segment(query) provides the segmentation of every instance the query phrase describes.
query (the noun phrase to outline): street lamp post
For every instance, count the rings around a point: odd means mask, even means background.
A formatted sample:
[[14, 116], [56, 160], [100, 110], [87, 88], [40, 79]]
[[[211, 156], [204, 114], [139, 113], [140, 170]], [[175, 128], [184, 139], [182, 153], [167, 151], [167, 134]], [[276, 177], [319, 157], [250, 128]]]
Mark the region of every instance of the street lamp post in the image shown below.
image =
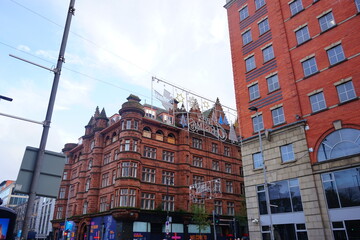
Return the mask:
[[[259, 143], [260, 154], [263, 162], [263, 171], [265, 194], [266, 199], [267, 211], [269, 216], [270, 234], [271, 240], [274, 240], [274, 235], [272, 219], [271, 208], [269, 194], [268, 183], [267, 178], [267, 174], [265, 162], [263, 154], [263, 147], [262, 145], [261, 130], [259, 126], [257, 130], [258, 131]], [[249, 110], [257, 112], [256, 113], [256, 120], [258, 124], [259, 122], [258, 108], [257, 108], [254, 106], [250, 107]]]

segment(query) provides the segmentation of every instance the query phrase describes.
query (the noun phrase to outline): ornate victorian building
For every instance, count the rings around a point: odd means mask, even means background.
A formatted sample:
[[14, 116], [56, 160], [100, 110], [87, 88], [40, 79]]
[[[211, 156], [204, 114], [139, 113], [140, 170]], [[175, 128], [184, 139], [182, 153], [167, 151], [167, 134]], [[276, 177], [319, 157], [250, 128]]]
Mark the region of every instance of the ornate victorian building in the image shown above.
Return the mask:
[[[163, 239], [167, 232], [169, 238], [194, 239], [199, 232], [192, 217], [191, 208], [193, 204], [204, 207], [211, 220], [213, 209], [220, 217], [220, 225], [216, 226], [218, 238], [242, 231], [238, 220], [236, 226], [229, 224], [244, 216], [244, 191], [240, 150], [237, 142], [229, 140], [229, 135], [234, 134], [234, 127], [217, 120], [225, 118], [218, 100], [210, 111], [201, 113], [196, 105], [188, 112], [174, 104], [175, 111], [166, 111], [147, 105], [143, 106], [137, 96], [130, 95], [118, 113], [108, 118], [103, 109], [100, 113], [98, 108], [85, 129], [85, 133], [80, 144], [66, 144], [63, 150], [67, 157], [64, 173], [55, 210], [53, 224], [56, 240], [63, 236], [73, 239]], [[203, 232], [202, 237], [212, 238], [211, 232], [213, 228], [208, 227]]]

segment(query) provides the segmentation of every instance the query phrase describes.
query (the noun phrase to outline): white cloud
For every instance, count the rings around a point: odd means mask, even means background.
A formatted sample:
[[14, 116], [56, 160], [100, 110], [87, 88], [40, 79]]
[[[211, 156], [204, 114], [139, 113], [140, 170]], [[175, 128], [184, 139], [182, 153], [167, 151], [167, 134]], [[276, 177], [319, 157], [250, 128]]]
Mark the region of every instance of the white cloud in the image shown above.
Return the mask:
[[20, 45], [16, 48], [21, 51], [30, 52], [31, 50], [28, 46], [24, 45]]

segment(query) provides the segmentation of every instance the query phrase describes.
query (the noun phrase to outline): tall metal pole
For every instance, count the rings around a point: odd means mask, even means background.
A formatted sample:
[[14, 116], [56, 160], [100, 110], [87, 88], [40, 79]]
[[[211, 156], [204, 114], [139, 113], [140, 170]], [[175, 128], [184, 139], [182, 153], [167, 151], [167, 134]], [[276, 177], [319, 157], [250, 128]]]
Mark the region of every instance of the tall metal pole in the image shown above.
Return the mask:
[[[271, 210], [269, 194], [268, 183], [267, 178], [267, 174], [265, 162], [263, 154], [263, 148], [262, 144], [261, 131], [259, 127], [258, 128], [259, 145], [261, 157], [263, 161], [263, 171], [264, 179], [265, 191], [266, 199], [267, 211], [269, 216], [270, 234], [271, 240], [274, 240], [274, 236], [273, 227]], [[259, 117], [257, 109], [256, 110], [256, 116], [258, 122], [259, 120], [258, 116]]]
[[214, 240], [217, 240], [216, 223], [215, 220], [215, 210], [213, 210], [212, 214], [213, 212], [213, 226], [214, 236]]
[[56, 68], [54, 72], [54, 78], [51, 92], [47, 110], [46, 117], [43, 126], [43, 130], [37, 155], [33, 176], [31, 182], [29, 197], [26, 210], [24, 223], [22, 231], [22, 239], [26, 239], [28, 234], [31, 215], [33, 211], [37, 188], [41, 169], [43, 164], [45, 148], [46, 146], [50, 125], [51, 120], [54, 107], [57, 90], [61, 73], [62, 65], [65, 59], [64, 56], [68, 37], [70, 28], [71, 20], [75, 10], [74, 8], [75, 0], [71, 0], [69, 7], [65, 26], [58, 59]]

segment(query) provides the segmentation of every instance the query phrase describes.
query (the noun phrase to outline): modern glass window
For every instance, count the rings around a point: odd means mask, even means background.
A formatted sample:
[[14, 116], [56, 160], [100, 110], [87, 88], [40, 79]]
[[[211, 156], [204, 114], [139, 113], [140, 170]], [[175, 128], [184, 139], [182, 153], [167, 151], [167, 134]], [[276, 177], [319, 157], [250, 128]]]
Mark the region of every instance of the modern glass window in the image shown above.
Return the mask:
[[281, 158], [283, 163], [295, 160], [294, 149], [293, 151], [293, 146], [292, 144], [288, 144], [280, 147], [281, 154]]
[[256, 10], [260, 8], [266, 4], [265, 0], [255, 0], [255, 2]]
[[197, 138], [193, 138], [192, 145], [192, 147], [199, 149], [202, 149], [202, 140]]
[[360, 12], [360, 0], [355, 0], [355, 4], [357, 8], [357, 11]]
[[330, 12], [326, 14], [318, 19], [320, 27], [322, 32], [327, 30], [335, 26], [335, 20], [333, 16], [332, 12]]
[[273, 46], [271, 46], [273, 45], [269, 46], [262, 50], [263, 55], [263, 59], [265, 63], [266, 62], [274, 58], [275, 57], [274, 54]]
[[343, 128], [333, 132], [326, 136], [319, 146], [318, 151], [318, 160], [319, 162], [342, 157], [354, 155], [360, 153], [360, 130], [356, 129], [348, 128]]
[[[306, 228], [305, 223], [296, 224], [290, 223], [292, 224], [274, 224], [273, 226], [275, 230], [276, 236], [280, 239], [304, 240], [308, 240], [307, 232]], [[269, 226], [264, 225], [266, 226], [262, 226], [262, 235], [263, 239], [270, 239], [270, 230]]]
[[303, 72], [304, 70], [304, 76], [306, 77], [311, 75], [317, 72], [318, 72], [318, 70], [316, 62], [315, 57], [313, 57], [307, 60], [302, 62]]
[[342, 221], [332, 222], [332, 226], [334, 238], [335, 240], [350, 239], [356, 239], [360, 236], [360, 232], [358, 227], [360, 224], [360, 220], [344, 220], [346, 221]]
[[263, 168], [263, 159], [261, 153], [261, 152], [257, 153], [256, 153], [252, 155], [253, 162], [254, 168], [255, 169]]
[[269, 92], [272, 92], [280, 88], [279, 82], [278, 79], [278, 75], [276, 74], [271, 76], [266, 79], [267, 80], [268, 88]]
[[269, 22], [267, 18], [265, 19], [258, 24], [259, 32], [260, 36], [261, 35], [270, 30]]
[[212, 163], [212, 170], [219, 171], [220, 171], [220, 165], [219, 161], [217, 161], [213, 160]]
[[166, 151], [164, 149], [163, 154], [163, 156], [162, 157], [164, 161], [170, 162], [174, 162], [174, 152]]
[[328, 58], [331, 66], [332, 65], [333, 65], [346, 59], [345, 58], [345, 57], [343, 49], [341, 44], [340, 44], [328, 50], [327, 51]]
[[142, 209], [153, 210], [155, 209], [155, 194], [149, 193], [142, 193], [141, 198], [141, 207]]
[[156, 173], [155, 169], [144, 167], [142, 169], [142, 181], [147, 182], [155, 183], [155, 173]]
[[352, 99], [356, 98], [356, 95], [354, 87], [352, 81], [348, 81], [348, 82], [343, 83], [339, 85], [336, 87], [338, 94], [339, 99], [341, 103], [348, 101]]
[[260, 97], [260, 94], [258, 84], [255, 84], [253, 85], [248, 88], [249, 92], [249, 96], [250, 100], [251, 101]]
[[246, 71], [248, 72], [256, 68], [255, 57], [256, 56], [252, 56], [248, 58], [245, 61], [246, 67]]
[[353, 168], [334, 172], [322, 174], [323, 187], [324, 189], [327, 202], [328, 209], [339, 208], [343, 208], [347, 207], [360, 206], [360, 167], [355, 167], [357, 168]]
[[308, 26], [306, 26], [301, 28], [295, 32], [298, 45], [299, 45], [305, 42], [310, 39], [310, 36]]
[[273, 124], [276, 125], [277, 125], [281, 124], [285, 122], [285, 118], [284, 114], [283, 107], [278, 107], [280, 108], [277, 108], [271, 111], [273, 120]]
[[175, 200], [174, 196], [164, 195], [162, 197], [162, 210], [165, 211], [174, 211], [174, 198]]
[[292, 16], [298, 13], [303, 10], [303, 8], [302, 1], [300, 0], [296, 0], [294, 1], [289, 4]]
[[252, 40], [251, 29], [242, 34], [243, 45], [245, 45], [251, 42]]
[[312, 111], [313, 112], [317, 112], [326, 108], [326, 104], [323, 92], [321, 92], [310, 96], [310, 100]]
[[148, 147], [149, 146], [144, 146], [144, 157], [155, 159], [156, 159], [156, 148]]
[[164, 171], [162, 173], [162, 184], [169, 185], [174, 185], [174, 172]]
[[[290, 212], [296, 212], [303, 211], [302, 203], [298, 179], [290, 179], [288, 180], [274, 182], [269, 185], [269, 194], [271, 209], [271, 214]], [[264, 185], [258, 185], [257, 188], [259, 208], [261, 215], [268, 214], [267, 209]]]
[[263, 119], [262, 115], [257, 116], [259, 117], [253, 117], [252, 119], [254, 132], [256, 132], [260, 131], [264, 129]]
[[246, 6], [242, 8], [239, 13], [240, 15], [240, 21], [241, 21], [248, 17], [249, 15], [248, 11], [248, 7]]
[[203, 167], [203, 159], [201, 157], [195, 156], [193, 158], [193, 166], [199, 167]]

